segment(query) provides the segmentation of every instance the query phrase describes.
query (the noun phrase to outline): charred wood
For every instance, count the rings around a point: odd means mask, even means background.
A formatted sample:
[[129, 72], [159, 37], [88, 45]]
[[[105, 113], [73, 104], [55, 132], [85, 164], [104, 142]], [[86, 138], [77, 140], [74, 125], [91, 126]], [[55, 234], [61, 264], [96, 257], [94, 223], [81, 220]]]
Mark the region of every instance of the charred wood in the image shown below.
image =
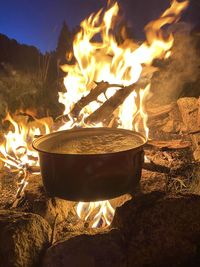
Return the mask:
[[110, 84], [107, 82], [101, 82], [96, 84], [98, 85], [93, 89], [90, 92], [87, 96], [81, 98], [74, 106], [70, 113], [73, 117], [78, 117], [81, 110], [91, 102], [96, 100], [99, 95], [106, 92], [108, 88], [114, 88], [116, 87], [121, 88], [124, 86], [115, 84]]
[[153, 172], [163, 173], [168, 174], [170, 173], [170, 168], [168, 168], [168, 167], [157, 164], [154, 163], [154, 162], [150, 162], [148, 163], [144, 163], [143, 165], [143, 169]]
[[147, 85], [147, 81], [142, 79], [138, 83], [128, 86], [118, 90], [118, 91], [103, 104], [94, 112], [85, 119], [85, 122], [88, 124], [93, 124], [101, 122], [103, 122], [109, 118], [113, 113], [125, 100], [134, 90], [138, 90], [145, 87]]
[[189, 148], [191, 146], [191, 142], [190, 141], [182, 140], [178, 139], [180, 140], [159, 141], [157, 140], [149, 140], [148, 142], [145, 146], [146, 149], [150, 149], [165, 150], [172, 150]]
[[[78, 118], [79, 114], [83, 108], [93, 101], [95, 101], [99, 95], [106, 92], [108, 88], [113, 88], [115, 87], [120, 88], [124, 87], [122, 85], [114, 84], [110, 84], [107, 82], [103, 82], [103, 81], [99, 83], [95, 83], [98, 85], [93, 89], [91, 90], [87, 96], [83, 97], [76, 103], [75, 104], [70, 113], [70, 116], [77, 118]], [[67, 114], [65, 115], [59, 116], [56, 120], [57, 122], [60, 121], [66, 122], [69, 121], [69, 115]]]

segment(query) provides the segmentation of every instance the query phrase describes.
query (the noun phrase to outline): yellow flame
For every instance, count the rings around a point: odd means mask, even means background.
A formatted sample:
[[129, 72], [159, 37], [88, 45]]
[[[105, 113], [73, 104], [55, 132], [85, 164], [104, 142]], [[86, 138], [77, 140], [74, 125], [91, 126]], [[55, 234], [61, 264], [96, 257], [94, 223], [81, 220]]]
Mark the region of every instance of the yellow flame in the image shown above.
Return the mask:
[[[92, 15], [81, 23], [81, 31], [76, 35], [73, 46], [73, 50], [76, 61], [75, 65], [66, 65], [61, 68], [67, 73], [64, 82], [67, 91], [64, 93], [60, 93], [59, 101], [65, 105], [65, 110], [64, 114], [69, 114], [73, 107], [80, 99], [88, 94], [95, 86], [94, 82], [98, 82], [105, 81], [111, 84], [119, 84], [124, 86], [128, 86], [133, 84], [143, 77], [144, 69], [151, 65], [155, 58], [164, 59], [170, 57], [174, 39], [172, 34], [166, 35], [163, 29], [164, 26], [178, 21], [182, 12], [187, 8], [189, 1], [178, 2], [177, 0], [173, 0], [170, 7], [162, 14], [160, 18], [151, 22], [145, 27], [146, 37], [146, 41], [139, 45], [131, 40], [126, 40], [119, 45], [114, 34], [114, 29], [116, 22], [116, 18], [119, 12], [119, 5], [115, 2], [110, 8], [110, 1], [107, 9], [104, 14], [102, 9], [97, 13]], [[149, 131], [147, 124], [148, 118], [145, 107], [145, 101], [150, 96], [150, 83], [145, 88], [141, 88], [138, 92], [132, 92], [118, 109], [113, 112], [119, 123], [117, 127], [143, 132], [148, 139]], [[91, 103], [80, 112], [79, 125], [85, 127], [89, 126], [84, 123], [84, 119], [96, 110], [119, 89], [117, 88], [109, 88], [106, 93], [106, 98], [103, 94], [99, 96], [97, 100]], [[79, 204], [77, 210], [80, 217], [83, 210], [86, 206], [88, 210], [87, 216], [96, 208], [96, 204]], [[65, 127], [70, 128], [76, 124], [72, 117]], [[100, 203], [105, 208], [105, 202]], [[99, 125], [91, 125], [94, 127]], [[104, 126], [102, 122], [100, 125]]]
[[12, 116], [8, 113], [4, 121], [9, 121], [12, 127], [4, 136], [4, 140], [0, 147], [0, 159], [7, 164], [8, 167], [13, 166], [11, 167], [19, 168], [20, 163], [23, 164], [29, 164], [29, 166], [39, 166], [38, 158], [38, 154], [32, 147], [32, 140], [34, 139], [35, 135], [39, 135], [49, 133], [50, 131], [48, 124], [43, 120], [35, 120], [38, 126], [37, 127], [31, 124], [32, 123], [28, 124], [23, 120], [18, 119], [18, 121], [15, 121]]
[[[111, 205], [109, 201], [102, 201], [98, 202], [79, 202], [77, 206], [77, 213], [79, 217], [80, 218], [84, 220], [88, 220], [88, 219], [94, 211], [96, 211], [92, 219], [92, 228], [96, 228], [97, 227], [101, 224], [100, 223], [104, 225], [105, 226], [107, 226], [111, 224], [115, 211]], [[100, 221], [103, 220], [103, 222]]]
[[[61, 67], [67, 74], [64, 80], [64, 83], [67, 90], [65, 93], [59, 93], [59, 101], [65, 105], [65, 110], [64, 114], [69, 114], [73, 107], [82, 97], [87, 95], [95, 86], [95, 82], [105, 81], [111, 84], [118, 84], [128, 86], [135, 83], [141, 78], [144, 67], [152, 64], [153, 60], [157, 58], [164, 59], [170, 56], [170, 51], [173, 45], [174, 39], [171, 33], [166, 37], [162, 29], [163, 26], [178, 21], [182, 12], [188, 5], [189, 1], [180, 2], [173, 0], [171, 6], [162, 14], [160, 18], [149, 23], [145, 28], [147, 40], [140, 45], [131, 40], [126, 40], [120, 44], [116, 41], [114, 30], [116, 23], [116, 19], [119, 12], [119, 5], [115, 2], [110, 8], [110, 1], [107, 9], [103, 14], [103, 9], [81, 22], [81, 29], [75, 37], [73, 45], [73, 53], [76, 60], [75, 65], [65, 65]], [[120, 107], [118, 115], [122, 127], [128, 129], [135, 129], [136, 126], [131, 127], [133, 118], [135, 117], [141, 107], [137, 107], [134, 103], [134, 99], [135, 93], [132, 93], [125, 102], [131, 106], [129, 110], [126, 103]], [[82, 110], [80, 114], [81, 125], [88, 126], [83, 123], [85, 118], [100, 107], [107, 99], [101, 96], [101, 101], [94, 101]], [[65, 128], [71, 128], [75, 125], [72, 117], [70, 121], [65, 126]], [[146, 122], [146, 114], [142, 111], [139, 113]], [[113, 93], [117, 90], [111, 89]], [[144, 132], [148, 133], [147, 128]]]

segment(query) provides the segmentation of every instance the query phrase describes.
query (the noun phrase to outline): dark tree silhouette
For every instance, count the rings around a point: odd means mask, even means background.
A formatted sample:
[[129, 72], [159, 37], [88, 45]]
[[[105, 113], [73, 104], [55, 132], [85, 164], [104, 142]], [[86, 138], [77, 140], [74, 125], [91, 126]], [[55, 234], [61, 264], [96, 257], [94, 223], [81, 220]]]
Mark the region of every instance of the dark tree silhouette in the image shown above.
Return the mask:
[[24, 44], [19, 44], [16, 40], [12, 39], [9, 39], [6, 35], [0, 34], [0, 63], [2, 62], [12, 64], [13, 67], [25, 71], [36, 71], [38, 67], [38, 58], [43, 55], [39, 52], [39, 50], [33, 46], [29, 46]]
[[65, 62], [66, 60], [66, 54], [70, 52], [72, 49], [72, 34], [69, 29], [65, 21], [64, 20], [59, 36], [56, 51], [56, 53], [59, 64], [61, 63], [61, 64]]

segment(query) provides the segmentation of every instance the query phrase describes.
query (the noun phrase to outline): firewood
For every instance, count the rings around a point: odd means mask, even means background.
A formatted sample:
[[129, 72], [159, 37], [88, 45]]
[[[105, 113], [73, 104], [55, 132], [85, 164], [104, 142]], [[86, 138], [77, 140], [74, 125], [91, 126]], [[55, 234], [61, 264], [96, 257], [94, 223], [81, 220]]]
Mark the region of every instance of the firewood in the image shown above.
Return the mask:
[[[124, 87], [122, 85], [114, 84], [110, 84], [107, 82], [102, 82], [104, 81], [97, 83], [96, 82], [97, 86], [93, 89], [91, 90], [87, 96], [83, 97], [76, 103], [75, 104], [70, 113], [70, 116], [74, 118], [78, 118], [80, 111], [86, 106], [93, 101], [95, 101], [99, 95], [106, 92], [108, 88], [113, 88], [115, 87], [120, 88]], [[67, 113], [66, 115], [58, 116], [60, 117], [56, 118], [56, 121], [61, 121], [65, 122], [69, 121], [69, 116]]]
[[118, 91], [103, 104], [94, 112], [85, 119], [85, 122], [88, 124], [93, 124], [101, 122], [103, 122], [110, 117], [113, 113], [125, 100], [131, 93], [132, 92], [135, 90], [143, 88], [148, 84], [147, 80], [143, 79], [142, 79], [138, 82], [134, 84], [123, 88], [118, 90]]
[[170, 111], [176, 106], [176, 103], [174, 102], [169, 104], [162, 106], [164, 105], [155, 107], [152, 108], [150, 107], [148, 108], [147, 106], [147, 112], [149, 119], [154, 119], [158, 117], [162, 117], [166, 115], [168, 116]]
[[168, 174], [170, 173], [170, 168], [160, 165], [153, 163], [155, 162], [152, 162], [148, 163], [144, 163], [143, 165], [143, 169], [153, 172], [163, 173]]
[[161, 141], [154, 140], [151, 140], [145, 145], [147, 149], [149, 146], [149, 148], [154, 147], [156, 150], [156, 148], [160, 150], [167, 149], [165, 150], [176, 149], [182, 149], [187, 148], [191, 146], [191, 142], [189, 141], [177, 140]]
[[199, 130], [188, 132], [187, 131], [182, 133], [184, 135], [192, 135], [199, 134], [200, 132], [200, 128]]
[[99, 95], [106, 92], [108, 88], [113, 88], [117, 87], [121, 88], [124, 86], [115, 84], [110, 84], [107, 82], [103, 82], [103, 81], [99, 83], [98, 82], [96, 87], [90, 91], [90, 93], [86, 96], [81, 98], [74, 106], [70, 113], [72, 116], [73, 117], [78, 117], [79, 114], [82, 109], [86, 106], [93, 101], [95, 101]]

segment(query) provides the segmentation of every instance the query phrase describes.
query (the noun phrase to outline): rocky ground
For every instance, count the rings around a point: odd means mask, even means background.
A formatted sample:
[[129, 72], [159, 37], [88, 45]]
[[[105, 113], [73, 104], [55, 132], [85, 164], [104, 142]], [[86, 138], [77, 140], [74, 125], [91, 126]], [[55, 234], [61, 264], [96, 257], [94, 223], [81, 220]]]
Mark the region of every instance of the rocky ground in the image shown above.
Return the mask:
[[[104, 229], [94, 229], [88, 228], [88, 224], [77, 217], [75, 210], [76, 203], [54, 198], [49, 198], [45, 193], [40, 175], [31, 175], [23, 197], [16, 207], [11, 207], [16, 191], [15, 179], [11, 177], [7, 179], [2, 175], [1, 180], [1, 188], [5, 195], [1, 195], [0, 228], [0, 266], [21, 266], [27, 267], [38, 266], [42, 267], [87, 266], [115, 266], [125, 267], [130, 266], [137, 267], [148, 266], [152, 267], [161, 266], [173, 266], [178, 267], [199, 266], [200, 260], [199, 250], [200, 246], [200, 200], [198, 188], [199, 174], [198, 164], [189, 169], [191, 162], [191, 154], [187, 148], [176, 150], [163, 149], [159, 150], [155, 149], [145, 150], [149, 160], [154, 161], [153, 169], [156, 165], [157, 171], [149, 170], [144, 165], [141, 181], [141, 192], [134, 196], [125, 195], [110, 202], [117, 209], [111, 227]], [[158, 173], [158, 165], [162, 167]], [[184, 172], [183, 166], [189, 171]], [[170, 161], [172, 157], [176, 158]]]

